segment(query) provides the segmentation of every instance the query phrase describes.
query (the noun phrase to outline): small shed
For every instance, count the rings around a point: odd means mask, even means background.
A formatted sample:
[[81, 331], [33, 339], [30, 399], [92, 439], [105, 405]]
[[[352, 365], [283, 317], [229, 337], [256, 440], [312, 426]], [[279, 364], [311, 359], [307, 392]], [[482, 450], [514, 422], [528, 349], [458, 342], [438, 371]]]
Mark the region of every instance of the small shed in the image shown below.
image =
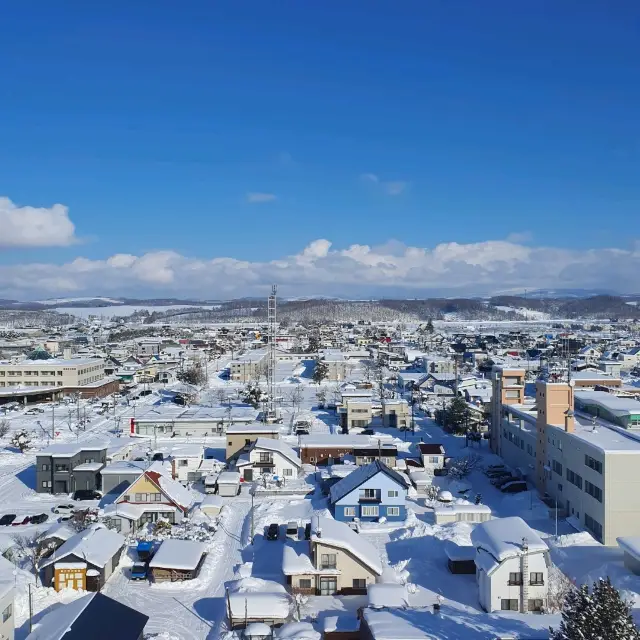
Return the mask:
[[189, 580], [197, 577], [206, 556], [206, 548], [203, 543], [187, 540], [168, 539], [162, 542], [158, 550], [149, 564], [152, 576], [155, 582], [173, 582]]
[[208, 516], [215, 516], [219, 514], [221, 510], [224, 505], [224, 501], [221, 496], [217, 495], [207, 495], [202, 501], [200, 505], [200, 511]]
[[219, 495], [225, 497], [232, 497], [238, 495], [240, 491], [240, 473], [230, 471], [226, 471], [219, 474], [217, 482], [218, 492]]
[[432, 484], [433, 480], [433, 474], [420, 469], [421, 470], [409, 470], [409, 477], [412, 483], [417, 491], [425, 491]]
[[250, 623], [262, 622], [272, 626], [284, 624], [290, 613], [290, 597], [287, 593], [279, 592], [272, 593], [266, 592], [228, 592], [227, 602], [229, 622], [232, 629], [243, 628]]
[[344, 613], [344, 614], [328, 616], [324, 619], [323, 632], [323, 638], [326, 640], [360, 640], [360, 622], [358, 618], [355, 614]]
[[447, 556], [449, 571], [454, 574], [464, 574], [475, 575], [476, 571], [475, 559], [476, 551], [474, 546], [461, 546], [449, 541], [445, 547], [445, 552]]
[[466, 503], [453, 503], [434, 507], [435, 524], [445, 524], [455, 522], [461, 522], [480, 523], [491, 519], [492, 515], [491, 509], [487, 505]]
[[204, 485], [205, 493], [212, 494], [216, 492], [219, 474], [217, 473], [210, 473], [204, 477]]

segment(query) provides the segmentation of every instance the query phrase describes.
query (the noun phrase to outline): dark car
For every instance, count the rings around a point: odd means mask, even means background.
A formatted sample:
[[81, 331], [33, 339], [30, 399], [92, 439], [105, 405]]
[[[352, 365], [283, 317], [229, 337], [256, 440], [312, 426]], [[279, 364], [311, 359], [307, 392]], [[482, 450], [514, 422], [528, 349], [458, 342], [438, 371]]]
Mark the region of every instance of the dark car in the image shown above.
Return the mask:
[[147, 579], [149, 566], [147, 562], [137, 562], [132, 565], [130, 576], [132, 580], [143, 580]]
[[273, 523], [271, 524], [270, 524], [267, 530], [266, 536], [267, 540], [277, 540], [279, 536], [279, 526], [277, 523]]
[[498, 488], [509, 482], [510, 482], [522, 479], [512, 475], [506, 476], [501, 476], [491, 479], [490, 483]]
[[17, 526], [30, 524], [30, 516], [26, 516], [21, 519], [15, 520], [11, 523], [13, 527], [14, 526]]
[[152, 461], [164, 461], [164, 454], [161, 452], [155, 452], [152, 457]]
[[30, 520], [31, 524], [41, 524], [47, 521], [48, 519], [48, 515], [43, 513], [41, 514], [35, 515], [30, 517]]
[[12, 524], [12, 523], [16, 518], [16, 514], [5, 514], [7, 515], [3, 515], [0, 519], [0, 526], [7, 526]]
[[363, 429], [365, 430], [361, 431], [361, 435], [370, 435], [368, 436], [374, 435], [374, 431], [371, 429]]
[[499, 489], [504, 493], [518, 493], [527, 491], [528, 489], [526, 482], [521, 480], [509, 482], [503, 486]]
[[73, 495], [73, 499], [77, 501], [92, 500], [101, 500], [102, 496], [99, 491], [85, 489], [83, 490], [76, 490]]

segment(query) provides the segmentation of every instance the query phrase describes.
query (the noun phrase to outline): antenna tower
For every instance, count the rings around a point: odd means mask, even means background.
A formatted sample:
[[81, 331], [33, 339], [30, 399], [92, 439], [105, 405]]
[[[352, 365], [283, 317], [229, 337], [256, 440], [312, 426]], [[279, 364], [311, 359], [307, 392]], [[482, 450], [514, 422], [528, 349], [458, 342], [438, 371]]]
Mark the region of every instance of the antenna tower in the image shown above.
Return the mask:
[[268, 402], [267, 419], [274, 420], [277, 418], [276, 413], [276, 404], [275, 399], [276, 395], [275, 384], [276, 358], [277, 314], [276, 315], [277, 303], [277, 284], [272, 285], [272, 292], [268, 299], [268, 321], [269, 337], [268, 360]]

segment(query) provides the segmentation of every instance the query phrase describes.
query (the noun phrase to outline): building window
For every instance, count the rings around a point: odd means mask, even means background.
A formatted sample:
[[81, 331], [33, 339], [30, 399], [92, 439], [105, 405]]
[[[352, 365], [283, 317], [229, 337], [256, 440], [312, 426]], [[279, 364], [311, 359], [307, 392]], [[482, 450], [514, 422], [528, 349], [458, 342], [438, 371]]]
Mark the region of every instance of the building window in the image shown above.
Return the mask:
[[543, 600], [541, 599], [529, 599], [528, 602], [528, 610], [531, 611], [542, 611], [543, 607]]
[[299, 579], [299, 588], [304, 589], [311, 589], [312, 583], [311, 579]]
[[603, 537], [603, 532], [602, 525], [589, 515], [585, 513], [585, 526], [594, 534], [597, 539], [601, 542]]
[[501, 610], [506, 611], [519, 611], [518, 603], [518, 599], [501, 599]]
[[366, 589], [367, 585], [366, 579], [353, 579], [352, 583], [353, 585], [353, 589], [360, 589], [358, 590]]
[[559, 475], [562, 475], [563, 471], [563, 469], [562, 464], [555, 460], [553, 460], [552, 467], [554, 472]]
[[50, 468], [49, 464], [42, 464], [41, 467], [41, 471], [43, 471], [45, 472], [50, 470]]
[[602, 502], [602, 490], [588, 481], [585, 480], [585, 492], [600, 502]]
[[544, 585], [544, 580], [543, 573], [541, 572], [531, 572], [530, 575], [530, 585], [535, 586], [540, 586]]
[[65, 464], [55, 464], [55, 472], [68, 472], [68, 466]]
[[263, 463], [267, 463], [271, 462], [272, 458], [271, 459], [271, 454], [267, 452], [260, 452], [259, 456], [260, 460], [259, 461]]
[[10, 604], [3, 610], [2, 615], [2, 620], [4, 624], [6, 622], [11, 618], [12, 614], [12, 608], [13, 606], [14, 605]]
[[155, 494], [151, 494], [152, 501], [159, 502], [162, 500], [162, 494], [160, 493], [153, 493]]
[[42, 488], [51, 488], [51, 481], [42, 481]]
[[387, 516], [399, 516], [400, 514], [400, 508], [398, 507], [387, 507]]
[[355, 517], [356, 513], [356, 508], [354, 507], [344, 507], [344, 516], [346, 516]]
[[378, 517], [379, 513], [379, 509], [378, 506], [363, 506], [362, 509], [362, 516], [365, 517]]
[[336, 554], [321, 554], [321, 569], [336, 569]]
[[396, 490], [389, 490], [388, 493], [388, 497], [394, 497], [394, 498], [398, 497], [398, 491]]
[[363, 491], [362, 489], [361, 497], [365, 498], [372, 499], [376, 498], [376, 490], [374, 489], [364, 489]]
[[293, 474], [293, 470], [290, 468], [283, 468], [282, 471], [283, 476], [287, 477], [291, 477]]
[[511, 585], [522, 585], [522, 573], [520, 572], [513, 572], [509, 573], [509, 580], [508, 584]]
[[602, 474], [602, 462], [594, 459], [588, 455], [585, 455], [585, 465], [601, 474]]
[[568, 481], [576, 486], [580, 489], [582, 489], [582, 477], [571, 470], [566, 468], [566, 477]]

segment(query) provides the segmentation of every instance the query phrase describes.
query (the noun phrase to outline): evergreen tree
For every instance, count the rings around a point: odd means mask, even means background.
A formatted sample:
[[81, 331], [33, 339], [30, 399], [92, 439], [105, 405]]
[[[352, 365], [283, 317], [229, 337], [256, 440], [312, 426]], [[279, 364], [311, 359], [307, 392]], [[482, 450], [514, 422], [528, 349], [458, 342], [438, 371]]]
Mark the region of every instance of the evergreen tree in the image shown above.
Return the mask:
[[320, 384], [323, 380], [327, 378], [328, 374], [328, 366], [326, 362], [322, 360], [316, 361], [312, 376], [312, 379], [315, 384]]
[[640, 640], [640, 633], [632, 619], [630, 603], [623, 600], [620, 594], [607, 577], [594, 583], [591, 593], [586, 585], [570, 591], [565, 600], [560, 627], [556, 630], [550, 628], [550, 640]]
[[427, 332], [429, 333], [433, 333], [434, 331], [434, 327], [433, 322], [431, 318], [429, 318], [427, 322], [426, 329]]
[[447, 411], [447, 423], [455, 433], [464, 433], [468, 430], [470, 411], [466, 401], [460, 396], [455, 396], [451, 402]]

